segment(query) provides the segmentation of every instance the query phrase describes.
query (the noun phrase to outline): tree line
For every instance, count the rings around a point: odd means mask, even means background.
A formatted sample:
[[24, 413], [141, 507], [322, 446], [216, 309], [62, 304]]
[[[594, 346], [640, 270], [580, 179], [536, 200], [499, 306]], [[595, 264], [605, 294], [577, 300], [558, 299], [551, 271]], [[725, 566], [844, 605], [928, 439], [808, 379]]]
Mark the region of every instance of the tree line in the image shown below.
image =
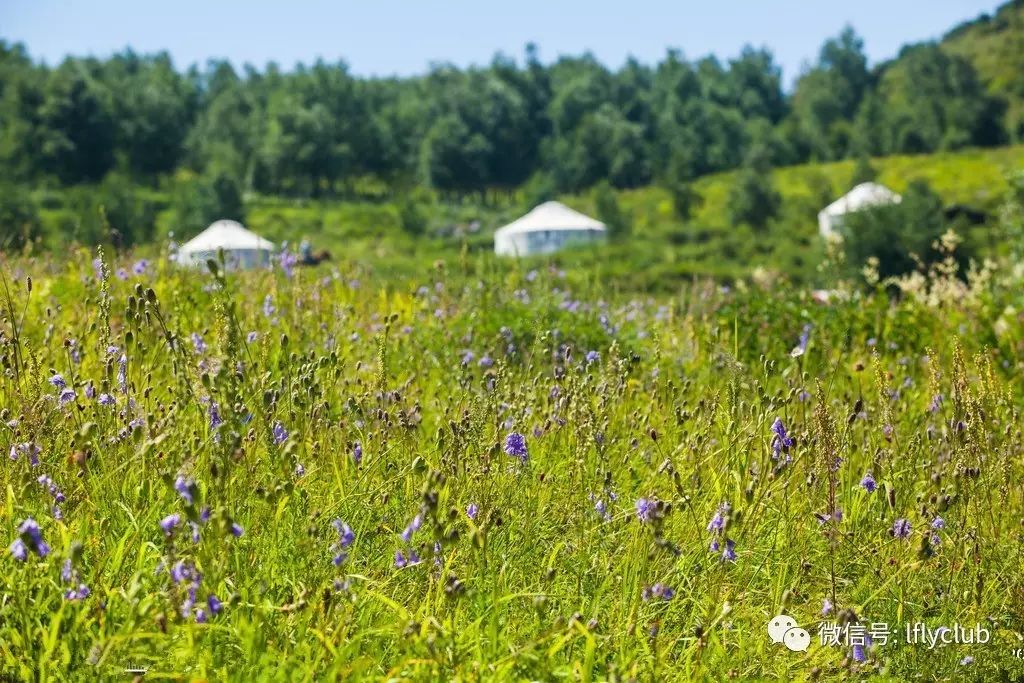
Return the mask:
[[769, 50], [748, 47], [726, 63], [712, 57], [691, 61], [674, 49], [653, 66], [632, 60], [613, 70], [587, 54], [543, 64], [531, 45], [519, 61], [498, 54], [486, 67], [433, 66], [423, 77], [361, 79], [343, 63], [316, 63], [287, 71], [274, 64], [237, 70], [223, 60], [178, 71], [167, 54], [141, 55], [127, 51], [106, 59], [70, 58], [51, 68], [32, 59], [24, 45], [0, 43], [0, 182], [57, 187], [98, 183], [116, 173], [140, 184], [163, 187], [183, 168], [232, 194], [250, 192], [295, 197], [320, 197], [358, 193], [367, 182], [396, 191], [424, 186], [449, 197], [526, 186], [538, 194], [580, 191], [603, 182], [619, 189], [663, 182], [684, 205], [689, 181], [701, 175], [743, 166], [756, 170], [795, 163], [894, 153], [916, 153], [1000, 144], [1012, 137], [1003, 120], [1004, 102], [986, 92], [970, 62], [931, 43], [906, 47], [895, 62], [869, 68], [861, 39], [849, 28], [826, 43], [789, 93], [783, 87], [780, 69]]

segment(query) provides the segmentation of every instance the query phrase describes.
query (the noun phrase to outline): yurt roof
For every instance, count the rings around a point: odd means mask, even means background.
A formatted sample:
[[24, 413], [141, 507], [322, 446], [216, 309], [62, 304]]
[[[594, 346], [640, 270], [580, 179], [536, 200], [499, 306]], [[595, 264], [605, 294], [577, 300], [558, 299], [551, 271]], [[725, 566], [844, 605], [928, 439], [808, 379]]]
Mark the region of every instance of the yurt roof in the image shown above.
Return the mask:
[[498, 229], [495, 234], [514, 234], [549, 230], [562, 231], [585, 230], [605, 230], [605, 225], [601, 222], [587, 216], [556, 201], [548, 201], [536, 207], [520, 218]]
[[178, 253], [186, 253], [214, 251], [222, 248], [226, 251], [239, 250], [273, 250], [276, 246], [271, 242], [249, 230], [236, 221], [230, 220], [217, 220], [193, 239], [181, 246]]
[[823, 209], [820, 213], [832, 216], [840, 215], [876, 206], [897, 203], [901, 202], [901, 197], [885, 186], [872, 182], [865, 182], [856, 186], [847, 193]]

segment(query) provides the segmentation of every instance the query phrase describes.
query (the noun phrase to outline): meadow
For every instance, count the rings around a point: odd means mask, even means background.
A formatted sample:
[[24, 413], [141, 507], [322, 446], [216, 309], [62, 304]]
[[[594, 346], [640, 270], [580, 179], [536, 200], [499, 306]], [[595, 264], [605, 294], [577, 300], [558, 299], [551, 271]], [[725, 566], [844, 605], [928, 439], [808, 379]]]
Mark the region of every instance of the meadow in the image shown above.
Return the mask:
[[[176, 271], [163, 260], [111, 260], [80, 250], [2, 261], [0, 424], [3, 482], [0, 509], [0, 680], [110, 680], [144, 668], [147, 680], [896, 680], [1013, 680], [1024, 676], [1022, 602], [1022, 336], [1020, 274], [985, 271], [964, 282], [940, 268], [908, 283], [897, 301], [885, 287], [835, 289], [826, 303], [804, 291], [694, 282], [655, 296], [630, 294], [601, 283], [587, 269], [531, 268], [465, 252], [398, 279], [348, 260], [318, 269]], [[904, 624], [987, 629], [990, 642], [928, 647], [901, 642]], [[791, 616], [813, 636], [805, 653], [770, 642], [765, 624], [780, 612]], [[820, 621], [874, 635], [838, 645], [819, 643]], [[892, 625], [886, 643], [877, 625]]]

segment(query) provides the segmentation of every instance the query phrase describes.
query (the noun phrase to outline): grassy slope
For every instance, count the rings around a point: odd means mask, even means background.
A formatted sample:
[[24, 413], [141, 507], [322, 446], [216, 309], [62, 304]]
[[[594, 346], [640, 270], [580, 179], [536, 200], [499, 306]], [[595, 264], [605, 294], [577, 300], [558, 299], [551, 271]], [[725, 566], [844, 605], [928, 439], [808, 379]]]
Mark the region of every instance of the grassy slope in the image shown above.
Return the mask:
[[[622, 277], [624, 284], [651, 287], [674, 284], [695, 274], [729, 278], [745, 274], [757, 265], [808, 278], [818, 260], [816, 211], [848, 189], [855, 162], [844, 161], [826, 164], [809, 164], [776, 170], [774, 178], [785, 204], [782, 217], [765, 236], [728, 225], [728, 195], [735, 174], [731, 172], [706, 177], [696, 183], [703, 202], [691, 220], [682, 222], [674, 214], [669, 194], [660, 188], [650, 187], [621, 193], [620, 202], [634, 217], [634, 237], [628, 243], [604, 250], [561, 254], [560, 262], [602, 268], [602, 274]], [[339, 256], [368, 260], [382, 267], [407, 271], [425, 258], [450, 257], [463, 247], [461, 238], [413, 240], [401, 234], [396, 206], [363, 202], [299, 203], [263, 198], [253, 205], [249, 218], [250, 227], [272, 239], [297, 241], [305, 236]], [[965, 203], [992, 210], [1005, 192], [1007, 171], [1024, 166], [1024, 146], [912, 156], [895, 156], [873, 160], [881, 182], [900, 192], [914, 179], [926, 179], [947, 203]], [[432, 219], [435, 227], [480, 218], [484, 228], [466, 241], [468, 249], [490, 250], [490, 232], [528, 208], [514, 201], [500, 206], [436, 206]], [[593, 197], [586, 195], [561, 198], [570, 206], [594, 214]]]
[[[621, 204], [633, 218], [633, 238], [623, 243], [602, 249], [562, 253], [555, 259], [562, 264], [587, 266], [600, 278], [616, 276], [625, 287], [675, 289], [681, 281], [696, 276], [712, 276], [728, 280], [745, 275], [758, 266], [805, 280], [813, 278], [820, 259], [816, 215], [822, 207], [849, 189], [854, 161], [784, 167], [774, 172], [774, 181], [783, 198], [783, 213], [766, 234], [728, 225], [728, 198], [734, 172], [704, 177], [695, 184], [703, 202], [688, 222], [676, 218], [668, 192], [654, 186], [620, 193]], [[424, 262], [455, 257], [462, 251], [490, 251], [492, 230], [524, 213], [529, 207], [521, 194], [487, 206], [471, 200], [460, 205], [438, 204], [430, 208], [431, 231], [480, 219], [482, 230], [465, 238], [428, 236], [414, 239], [401, 232], [397, 206], [392, 202], [291, 200], [258, 196], [249, 202], [248, 226], [278, 243], [287, 240], [293, 244], [308, 236], [317, 248], [328, 248], [336, 258], [358, 260], [382, 272], [405, 275], [420, 271]], [[926, 179], [947, 203], [965, 203], [992, 210], [1005, 192], [1007, 172], [1024, 166], [1024, 145], [1010, 147], [915, 156], [895, 156], [873, 160], [881, 182], [900, 192], [914, 179]], [[43, 217], [50, 223], [74, 221], [69, 209], [60, 208], [59, 196], [50, 196]], [[158, 235], [174, 231], [178, 241], [191, 237], [174, 230], [174, 214], [166, 209], [158, 216]], [[569, 205], [594, 215], [593, 195], [561, 197]], [[156, 193], [149, 199], [167, 201]]]

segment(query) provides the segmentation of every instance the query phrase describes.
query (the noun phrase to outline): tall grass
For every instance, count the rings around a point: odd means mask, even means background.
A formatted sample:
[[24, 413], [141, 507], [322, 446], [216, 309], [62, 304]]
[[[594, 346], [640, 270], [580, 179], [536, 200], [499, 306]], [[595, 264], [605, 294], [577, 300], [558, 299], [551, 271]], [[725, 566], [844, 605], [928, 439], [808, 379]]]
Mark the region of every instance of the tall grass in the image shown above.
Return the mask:
[[[436, 265], [407, 280], [383, 279], [344, 261], [334, 269], [236, 273], [176, 271], [165, 264], [95, 264], [81, 251], [62, 260], [4, 261], [0, 396], [3, 476], [0, 534], [25, 546], [0, 557], [0, 676], [20, 680], [98, 680], [119, 677], [128, 665], [148, 668], [147, 678], [230, 680], [725, 680], [867, 677], [1006, 680], [1024, 673], [1011, 651], [1020, 646], [1021, 564], [1021, 319], [1006, 307], [1019, 304], [1019, 285], [990, 278], [964, 296], [889, 298], [883, 289], [819, 305], [804, 293], [695, 283], [669, 295], [635, 298], [602, 286], [582, 271], [511, 269], [471, 255]], [[928, 649], [892, 642], [861, 651], [818, 645], [816, 623], [823, 621], [986, 625], [993, 642]], [[782, 611], [812, 631], [815, 640], [805, 654], [771, 645], [764, 624]], [[35, 519], [45, 550], [23, 522]]]

